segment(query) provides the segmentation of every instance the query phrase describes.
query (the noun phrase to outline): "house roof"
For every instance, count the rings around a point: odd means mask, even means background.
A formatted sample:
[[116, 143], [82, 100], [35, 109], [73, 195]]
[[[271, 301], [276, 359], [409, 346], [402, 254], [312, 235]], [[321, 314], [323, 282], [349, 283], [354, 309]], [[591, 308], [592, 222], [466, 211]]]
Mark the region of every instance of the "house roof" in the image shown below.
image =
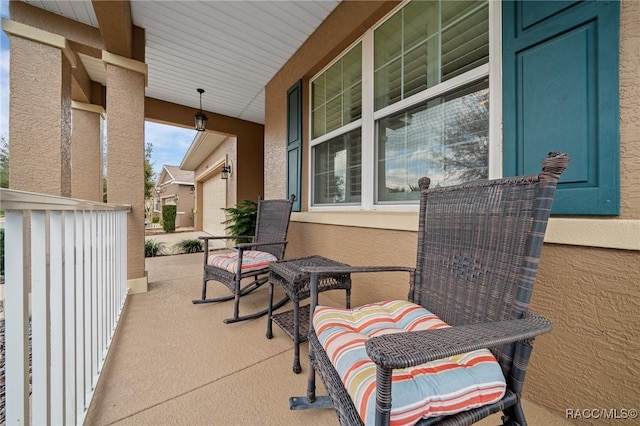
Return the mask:
[[[203, 88], [202, 105], [204, 110], [258, 123], [264, 124], [265, 93], [264, 88], [269, 81], [333, 10], [339, 4], [340, 0], [246, 1], [156, 1], [130, 0], [130, 16], [123, 12], [119, 2], [96, 2], [101, 6], [97, 13], [94, 7], [96, 1], [58, 0], [54, 1], [28, 0], [31, 5], [99, 29], [102, 16], [105, 22], [126, 22], [127, 16], [133, 24], [145, 30], [145, 62], [148, 66], [148, 86], [144, 92], [147, 97], [199, 109], [199, 95], [195, 88]], [[106, 84], [106, 68], [100, 59], [81, 54], [80, 58], [91, 80]], [[106, 29], [101, 28], [100, 32], [104, 35]]]
[[218, 133], [205, 131], [207, 132], [198, 132], [187, 151], [180, 165], [181, 170], [194, 170], [229, 136]]
[[176, 184], [193, 185], [194, 181], [194, 171], [182, 170], [179, 166], [167, 165], [163, 165], [163, 168], [159, 175], [157, 183], [159, 184], [157, 185]]

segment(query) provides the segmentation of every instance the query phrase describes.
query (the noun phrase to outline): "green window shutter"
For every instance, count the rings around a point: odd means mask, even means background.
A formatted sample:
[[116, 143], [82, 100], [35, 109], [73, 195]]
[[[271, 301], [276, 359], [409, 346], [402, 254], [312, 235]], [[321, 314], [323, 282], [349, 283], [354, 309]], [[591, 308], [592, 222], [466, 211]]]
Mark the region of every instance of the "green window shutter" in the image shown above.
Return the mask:
[[570, 164], [560, 181], [552, 210], [553, 214], [582, 215], [619, 215], [619, 85], [618, 80], [619, 58], [619, 3], [615, 1], [539, 1], [518, 0], [503, 2], [503, 152], [505, 177], [538, 172], [542, 160], [549, 151], [566, 151], [570, 157]]
[[293, 207], [293, 211], [301, 211], [302, 147], [302, 80], [300, 80], [287, 91], [287, 198], [292, 194], [296, 196]]

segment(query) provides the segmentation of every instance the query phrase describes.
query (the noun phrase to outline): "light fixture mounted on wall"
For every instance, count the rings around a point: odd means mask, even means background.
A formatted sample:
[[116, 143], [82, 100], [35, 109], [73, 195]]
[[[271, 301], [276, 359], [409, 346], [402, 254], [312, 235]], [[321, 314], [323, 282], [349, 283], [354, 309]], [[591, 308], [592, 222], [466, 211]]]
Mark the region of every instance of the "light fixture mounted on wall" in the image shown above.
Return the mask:
[[230, 176], [232, 171], [231, 164], [226, 164], [222, 169], [221, 178], [224, 179], [229, 179]]
[[203, 112], [202, 107], [202, 94], [205, 92], [204, 89], [198, 88], [197, 91], [200, 95], [200, 109], [195, 115], [195, 130], [200, 131], [204, 131], [206, 127], [206, 125], [208, 118]]

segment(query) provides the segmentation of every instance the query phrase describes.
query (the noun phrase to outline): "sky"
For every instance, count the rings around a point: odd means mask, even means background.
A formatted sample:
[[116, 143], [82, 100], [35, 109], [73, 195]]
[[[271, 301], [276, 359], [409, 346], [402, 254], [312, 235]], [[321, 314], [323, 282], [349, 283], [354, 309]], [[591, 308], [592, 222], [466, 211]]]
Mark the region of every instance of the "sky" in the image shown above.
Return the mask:
[[185, 154], [197, 133], [194, 129], [189, 129], [150, 122], [145, 122], [145, 143], [152, 143], [152, 163], [157, 178], [164, 164], [169, 165], [179, 166]]
[[[145, 122], [145, 143], [152, 143], [152, 156], [151, 161], [157, 178], [164, 164], [179, 166], [197, 132], [194, 130], [150, 122]], [[0, 30], [0, 136], [9, 141], [8, 128], [9, 104], [9, 40], [5, 33]], [[8, 18], [8, 0], [0, 0], [0, 14], [2, 18]]]
[[[9, 89], [9, 43], [8, 38], [4, 32], [0, 30], [0, 137], [8, 138], [8, 123]], [[8, 17], [8, 0], [0, 0], [0, 15], [3, 19]]]

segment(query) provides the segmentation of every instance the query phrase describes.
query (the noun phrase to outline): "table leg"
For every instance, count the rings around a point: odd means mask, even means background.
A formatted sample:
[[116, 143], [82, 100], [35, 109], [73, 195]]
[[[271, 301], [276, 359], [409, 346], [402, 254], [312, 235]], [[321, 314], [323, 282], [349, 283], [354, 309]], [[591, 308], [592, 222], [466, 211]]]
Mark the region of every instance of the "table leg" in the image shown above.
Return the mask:
[[269, 340], [273, 337], [272, 328], [272, 322], [273, 306], [274, 284], [271, 282], [269, 282], [270, 287], [269, 296], [268, 314], [267, 325], [267, 329], [266, 336]]
[[294, 354], [293, 371], [296, 375], [301, 372], [300, 357], [300, 351], [299, 346], [300, 342], [299, 329], [299, 301], [295, 300], [293, 310], [294, 308]]

